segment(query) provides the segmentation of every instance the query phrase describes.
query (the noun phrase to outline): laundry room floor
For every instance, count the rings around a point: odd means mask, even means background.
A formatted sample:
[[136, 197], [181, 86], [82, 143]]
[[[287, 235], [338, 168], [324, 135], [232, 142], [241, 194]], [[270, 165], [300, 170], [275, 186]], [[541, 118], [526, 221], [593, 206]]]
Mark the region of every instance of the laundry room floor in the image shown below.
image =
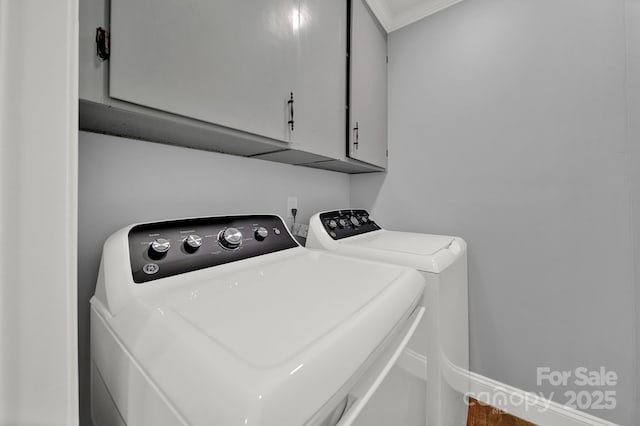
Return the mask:
[[470, 403], [467, 426], [537, 426], [534, 424], [516, 417], [488, 405], [482, 404], [475, 400], [471, 399]]

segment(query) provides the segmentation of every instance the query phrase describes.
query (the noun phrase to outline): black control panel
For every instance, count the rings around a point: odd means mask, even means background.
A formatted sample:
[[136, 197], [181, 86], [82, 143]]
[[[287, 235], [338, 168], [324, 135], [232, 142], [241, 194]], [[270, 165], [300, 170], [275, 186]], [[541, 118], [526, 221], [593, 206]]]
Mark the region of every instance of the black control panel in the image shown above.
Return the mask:
[[320, 219], [327, 233], [335, 240], [337, 240], [381, 229], [370, 217], [366, 210], [341, 210], [337, 211], [320, 213]]
[[255, 215], [253, 216], [236, 216], [197, 218], [138, 225], [131, 229], [128, 237], [131, 268], [134, 282], [140, 283], [210, 267], [300, 246], [290, 235], [281, 219], [271, 215]]

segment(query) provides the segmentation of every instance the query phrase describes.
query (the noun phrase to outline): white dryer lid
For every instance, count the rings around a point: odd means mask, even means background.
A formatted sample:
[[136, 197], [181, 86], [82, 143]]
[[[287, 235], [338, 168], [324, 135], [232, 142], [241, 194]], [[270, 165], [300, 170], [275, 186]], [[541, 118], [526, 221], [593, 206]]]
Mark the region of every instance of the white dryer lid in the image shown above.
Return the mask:
[[407, 266], [426, 272], [437, 273], [441, 272], [466, 251], [466, 243], [458, 237], [405, 232], [391, 231], [383, 229], [355, 236], [342, 239], [337, 242], [336, 252], [357, 257], [377, 260]]
[[346, 239], [342, 242], [355, 246], [372, 249], [387, 251], [398, 252], [423, 256], [430, 256], [449, 246], [455, 237], [415, 233], [391, 231], [384, 231], [382, 232], [373, 232], [357, 237]]
[[118, 315], [107, 320], [124, 345], [189, 424], [260, 425], [300, 425], [305, 423], [353, 377], [398, 325], [407, 318], [422, 295], [424, 279], [414, 270], [371, 261], [347, 258], [332, 254], [297, 248], [190, 274], [194, 278], [186, 282], [183, 276], [169, 277], [138, 286], [137, 299]]

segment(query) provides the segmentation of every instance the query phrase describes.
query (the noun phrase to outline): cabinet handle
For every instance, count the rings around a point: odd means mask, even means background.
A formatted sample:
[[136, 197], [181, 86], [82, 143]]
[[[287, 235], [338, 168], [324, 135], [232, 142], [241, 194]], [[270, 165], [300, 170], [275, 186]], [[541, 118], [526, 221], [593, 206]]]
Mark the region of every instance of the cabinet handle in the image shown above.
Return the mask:
[[294, 131], [294, 110], [293, 105], [294, 103], [293, 92], [290, 93], [290, 98], [287, 103], [288, 103], [290, 110], [290, 119], [288, 122], [291, 131]]
[[97, 27], [96, 30], [96, 53], [101, 61], [106, 61], [110, 56], [110, 45], [109, 47], [110, 39], [109, 34], [103, 27]]
[[356, 122], [354, 129], [354, 147], [357, 151], [358, 150], [359, 140], [359, 122]]

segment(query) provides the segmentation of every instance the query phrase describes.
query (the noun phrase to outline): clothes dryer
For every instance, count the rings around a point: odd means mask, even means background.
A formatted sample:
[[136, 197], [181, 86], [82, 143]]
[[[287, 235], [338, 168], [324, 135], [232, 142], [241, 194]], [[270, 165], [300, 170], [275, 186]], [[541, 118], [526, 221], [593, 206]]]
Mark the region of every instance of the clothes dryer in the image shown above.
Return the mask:
[[461, 426], [466, 424], [467, 412], [466, 395], [468, 390], [469, 347], [467, 257], [467, 247], [465, 241], [457, 237], [385, 230], [374, 221], [366, 210], [356, 209], [347, 209], [317, 213], [311, 217], [306, 247], [323, 250], [357, 259], [367, 259], [411, 267], [421, 272], [427, 282], [422, 304], [426, 309], [425, 316], [403, 356], [402, 365], [416, 376], [426, 378], [426, 423], [430, 426]]

